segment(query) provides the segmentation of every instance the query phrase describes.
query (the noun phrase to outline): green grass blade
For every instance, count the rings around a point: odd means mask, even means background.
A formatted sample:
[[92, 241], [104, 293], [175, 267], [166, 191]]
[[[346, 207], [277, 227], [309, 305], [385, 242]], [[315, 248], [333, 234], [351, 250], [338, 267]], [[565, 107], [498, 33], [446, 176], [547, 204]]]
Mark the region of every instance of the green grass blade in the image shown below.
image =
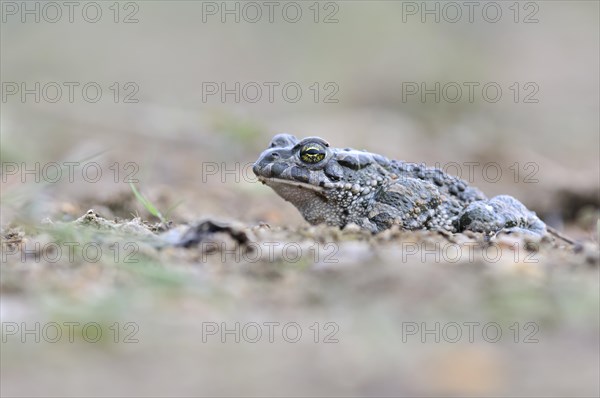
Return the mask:
[[158, 218], [164, 223], [166, 220], [158, 209], [146, 198], [140, 193], [134, 185], [130, 182], [129, 184], [133, 192], [137, 199], [144, 207], [149, 213]]

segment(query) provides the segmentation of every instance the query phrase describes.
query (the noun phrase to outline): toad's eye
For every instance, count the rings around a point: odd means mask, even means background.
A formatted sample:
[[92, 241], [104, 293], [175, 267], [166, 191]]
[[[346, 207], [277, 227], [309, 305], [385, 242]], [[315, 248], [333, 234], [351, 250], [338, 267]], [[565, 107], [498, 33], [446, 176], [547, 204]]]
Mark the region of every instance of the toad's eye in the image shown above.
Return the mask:
[[313, 164], [321, 161], [325, 158], [326, 152], [325, 154], [325, 149], [321, 144], [315, 143], [310, 143], [303, 146], [300, 152], [300, 157], [305, 163], [309, 163]]

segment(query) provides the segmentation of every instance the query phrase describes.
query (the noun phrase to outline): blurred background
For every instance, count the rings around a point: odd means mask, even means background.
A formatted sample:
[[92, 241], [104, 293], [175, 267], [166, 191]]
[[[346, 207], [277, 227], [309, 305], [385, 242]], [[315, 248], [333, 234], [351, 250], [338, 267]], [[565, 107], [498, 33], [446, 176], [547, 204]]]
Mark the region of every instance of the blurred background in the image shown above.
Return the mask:
[[[207, 215], [230, 216], [247, 222], [276, 221], [274, 207], [285, 214], [285, 222], [303, 223], [297, 212], [255, 181], [248, 168], [243, 179], [221, 173], [253, 162], [275, 133], [288, 132], [301, 137], [315, 135], [328, 139], [333, 146], [366, 149], [396, 159], [448, 166], [447, 171], [467, 177], [491, 196], [502, 193], [512, 194], [556, 224], [574, 220], [587, 205], [598, 205], [598, 5], [593, 2], [518, 3], [517, 7], [501, 3], [499, 21], [484, 1], [471, 11], [460, 7], [461, 18], [453, 24], [454, 10], [436, 1], [427, 9], [418, 2], [349, 2], [300, 5], [302, 17], [293, 24], [295, 8], [279, 2], [269, 23], [269, 8], [260, 2], [261, 18], [254, 24], [254, 8], [243, 3], [177, 2], [120, 3], [119, 13], [103, 4], [101, 20], [91, 24], [94, 8], [76, 7], [71, 24], [65, 8], [61, 20], [52, 24], [53, 10], [40, 7], [40, 24], [18, 7], [15, 15], [4, 13], [2, 32], [4, 99], [2, 106], [2, 156], [5, 161], [26, 162], [79, 161], [105, 150], [109, 152], [95, 160], [103, 166], [104, 176], [95, 184], [87, 183], [76, 169], [81, 184], [52, 184], [46, 194], [57, 200], [70, 200], [84, 207], [89, 204], [73, 198], [96, 199], [130, 187], [114, 182], [115, 171], [107, 168], [119, 161], [120, 183], [133, 169], [125, 169], [125, 162], [135, 162], [140, 168], [135, 174], [143, 189], [172, 194], [186, 218]], [[61, 87], [62, 95], [54, 104], [55, 90], [53, 82]], [[499, 164], [501, 174], [497, 179], [496, 166], [483, 170], [490, 161]], [[40, 95], [23, 95], [21, 84]], [[66, 83], [74, 83], [72, 104]], [[463, 96], [453, 103], [458, 85]], [[482, 87], [492, 82], [487, 98]], [[249, 206], [236, 206], [240, 196]], [[466, 83], [472, 83], [472, 103]], [[266, 83], [272, 83], [272, 100]], [[494, 86], [503, 90], [497, 97]]]
[[[134, 178], [139, 189], [162, 210], [174, 207], [169, 216], [176, 224], [209, 217], [255, 225], [264, 221], [273, 227], [300, 228], [307, 225], [294, 207], [254, 180], [250, 166], [276, 133], [323, 137], [333, 146], [364, 149], [396, 159], [437, 165], [479, 187], [488, 195], [513, 194], [548, 223], [578, 239], [596, 240], [599, 202], [599, 3], [584, 1], [476, 2], [473, 10], [459, 3], [382, 1], [292, 2], [225, 2], [157, 1], [77, 3], [70, 18], [69, 8], [37, 2], [2, 2], [1, 39], [2, 227], [37, 225], [43, 219], [71, 221], [92, 207], [107, 218], [153, 217], [133, 197], [127, 178]], [[231, 275], [203, 267], [191, 267], [195, 288], [136, 287], [132, 294], [110, 278], [110, 294], [90, 287], [98, 281], [96, 274], [81, 276], [85, 289], [75, 296], [84, 318], [95, 319], [104, 309], [117, 319], [143, 321], [144, 340], [133, 348], [60, 346], [5, 345], [2, 357], [3, 392], [10, 395], [113, 394], [193, 395], [332, 394], [342, 395], [443, 393], [478, 394], [598, 394], [597, 324], [595, 282], [583, 277], [582, 285], [558, 284], [550, 289], [538, 279], [497, 287], [502, 295], [526, 298], [513, 305], [520, 317], [537, 320], [557, 310], [549, 298], [578, 291], [577, 304], [560, 313], [570, 318], [577, 307], [582, 316], [536, 345], [515, 348], [507, 354], [500, 346], [397, 345], [398, 321], [434, 314], [442, 319], [496, 319], [497, 313], [478, 312], [480, 295], [489, 288], [487, 275], [472, 281], [466, 272], [458, 286], [427, 290], [440, 265], [422, 270], [388, 271], [402, 280], [401, 289], [421, 293], [397, 297], [393, 293], [368, 296], [358, 282], [290, 272], [275, 286], [237, 270]], [[340, 343], [329, 346], [198, 344], [198, 321], [221, 319], [271, 320], [280, 318], [313, 321], [338, 320], [346, 332]], [[33, 286], [13, 296], [3, 285], [3, 320], [64, 315], [64, 282], [42, 272]], [[64, 169], [60, 181], [36, 184], [32, 175], [23, 175], [23, 165], [33, 170], [37, 161], [41, 170], [50, 163], [78, 162], [71, 180]], [[81, 171], [90, 160], [98, 164], [103, 176], [93, 183]], [[581, 372], [570, 381], [551, 378], [575, 367]], [[450, 309], [429, 300], [432, 296], [457, 301]], [[358, 271], [363, 281], [372, 277], [366, 270]], [[392, 261], [369, 258], [370, 265]], [[461, 296], [463, 287], [479, 293]], [[376, 285], [390, 276], [379, 272]], [[528, 375], [529, 365], [540, 371]], [[87, 295], [102, 297], [101, 304]]]

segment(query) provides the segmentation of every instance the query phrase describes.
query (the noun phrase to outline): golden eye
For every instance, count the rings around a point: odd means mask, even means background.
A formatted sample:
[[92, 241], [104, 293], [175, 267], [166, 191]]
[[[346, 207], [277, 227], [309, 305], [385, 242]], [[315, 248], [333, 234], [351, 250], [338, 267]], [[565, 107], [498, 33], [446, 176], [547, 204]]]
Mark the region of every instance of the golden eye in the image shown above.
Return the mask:
[[311, 164], [317, 163], [321, 161], [325, 158], [325, 149], [322, 145], [315, 143], [309, 143], [302, 147], [300, 154], [300, 158], [306, 163], [313, 163]]

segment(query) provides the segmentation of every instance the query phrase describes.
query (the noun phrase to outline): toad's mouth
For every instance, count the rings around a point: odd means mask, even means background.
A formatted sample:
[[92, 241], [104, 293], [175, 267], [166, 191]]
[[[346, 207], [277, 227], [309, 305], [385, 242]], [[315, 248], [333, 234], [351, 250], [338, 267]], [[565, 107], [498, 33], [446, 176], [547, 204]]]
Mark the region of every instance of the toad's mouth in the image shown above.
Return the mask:
[[310, 190], [319, 194], [324, 194], [324, 188], [322, 187], [316, 186], [306, 183], [277, 178], [271, 177], [267, 177], [259, 176], [258, 180], [276, 190], [282, 185], [284, 186], [295, 187]]

